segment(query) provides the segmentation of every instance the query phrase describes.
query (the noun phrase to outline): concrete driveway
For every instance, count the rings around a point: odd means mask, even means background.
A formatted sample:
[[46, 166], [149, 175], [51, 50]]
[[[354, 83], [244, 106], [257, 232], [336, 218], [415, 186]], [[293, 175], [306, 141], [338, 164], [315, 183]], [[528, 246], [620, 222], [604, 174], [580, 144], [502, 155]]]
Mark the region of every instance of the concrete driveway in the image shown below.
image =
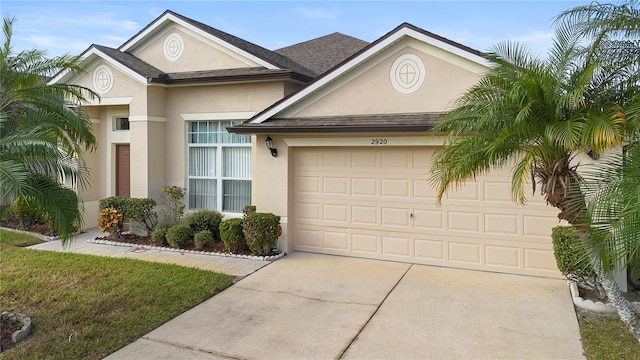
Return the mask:
[[294, 253], [258, 271], [202, 304], [172, 320], [108, 357], [108, 359], [421, 359], [584, 359], [577, 321], [567, 285], [564, 281], [538, 278], [304, 253]]

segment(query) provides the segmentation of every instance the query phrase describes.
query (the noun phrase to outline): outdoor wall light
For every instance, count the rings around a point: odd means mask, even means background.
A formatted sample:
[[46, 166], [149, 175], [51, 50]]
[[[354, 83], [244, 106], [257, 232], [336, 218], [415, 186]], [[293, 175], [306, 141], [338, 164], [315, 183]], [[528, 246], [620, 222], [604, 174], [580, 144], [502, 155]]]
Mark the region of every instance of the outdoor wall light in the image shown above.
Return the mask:
[[276, 148], [273, 147], [273, 141], [271, 137], [269, 136], [268, 135], [265, 139], [266, 146], [269, 150], [271, 154], [273, 157], [277, 157], [278, 153]]

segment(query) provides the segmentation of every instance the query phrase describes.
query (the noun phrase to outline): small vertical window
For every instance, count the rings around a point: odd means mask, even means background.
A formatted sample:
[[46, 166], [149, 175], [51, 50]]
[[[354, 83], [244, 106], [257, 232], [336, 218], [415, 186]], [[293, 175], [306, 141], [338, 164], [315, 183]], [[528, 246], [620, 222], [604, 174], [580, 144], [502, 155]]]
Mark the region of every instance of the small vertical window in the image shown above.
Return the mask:
[[116, 117], [114, 120], [114, 130], [119, 130], [117, 131], [124, 130], [128, 130], [130, 129], [129, 122], [129, 118], [127, 117]]

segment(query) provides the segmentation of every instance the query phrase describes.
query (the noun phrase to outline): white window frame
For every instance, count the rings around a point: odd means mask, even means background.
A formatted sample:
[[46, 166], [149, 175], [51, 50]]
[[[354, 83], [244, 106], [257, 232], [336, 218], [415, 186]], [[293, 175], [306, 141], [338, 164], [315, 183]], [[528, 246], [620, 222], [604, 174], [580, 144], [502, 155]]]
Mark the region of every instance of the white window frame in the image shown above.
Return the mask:
[[[250, 185], [252, 181], [252, 174], [250, 173], [248, 178], [242, 177], [237, 177], [223, 176], [223, 148], [248, 148], [251, 154], [251, 139], [249, 135], [242, 135], [248, 137], [248, 142], [242, 143], [225, 143], [221, 142], [213, 143], [191, 143], [189, 137], [194, 133], [190, 131], [190, 125], [195, 122], [221, 123], [231, 121], [233, 126], [243, 122], [233, 119], [220, 119], [210, 120], [201, 119], [197, 120], [185, 122], [185, 130], [187, 150], [186, 153], [186, 199], [185, 203], [188, 211], [196, 211], [200, 208], [192, 208], [190, 198], [190, 179], [216, 180], [216, 192], [215, 196], [216, 200], [215, 208], [209, 210], [215, 210], [226, 213], [234, 214], [241, 213], [242, 209], [236, 211], [223, 209], [224, 200], [223, 185], [225, 180], [248, 181]], [[190, 175], [191, 171], [190, 152], [190, 148], [215, 148], [215, 161], [216, 167], [214, 176], [194, 176]], [[249, 156], [249, 169], [251, 169], [251, 155]], [[245, 205], [250, 205], [252, 194], [250, 194], [249, 203]], [[222, 132], [217, 134], [223, 134]]]

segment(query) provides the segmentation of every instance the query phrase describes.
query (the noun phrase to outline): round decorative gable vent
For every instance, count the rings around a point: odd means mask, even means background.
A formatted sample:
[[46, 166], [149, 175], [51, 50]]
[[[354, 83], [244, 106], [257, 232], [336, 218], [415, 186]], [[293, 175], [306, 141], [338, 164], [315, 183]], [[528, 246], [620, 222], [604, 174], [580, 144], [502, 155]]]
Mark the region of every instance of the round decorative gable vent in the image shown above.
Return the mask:
[[113, 83], [113, 75], [109, 67], [104, 65], [100, 65], [94, 70], [93, 77], [93, 82], [94, 90], [99, 94], [103, 95], [108, 93], [112, 89]]
[[422, 60], [417, 56], [413, 54], [404, 54], [397, 58], [391, 66], [390, 75], [390, 79], [393, 86], [397, 91], [403, 94], [410, 94], [415, 92], [423, 85], [425, 78], [425, 69]]
[[183, 52], [184, 48], [184, 42], [182, 37], [177, 33], [173, 33], [166, 37], [163, 45], [163, 49], [165, 57], [170, 61], [174, 61], [178, 60], [181, 56]]

